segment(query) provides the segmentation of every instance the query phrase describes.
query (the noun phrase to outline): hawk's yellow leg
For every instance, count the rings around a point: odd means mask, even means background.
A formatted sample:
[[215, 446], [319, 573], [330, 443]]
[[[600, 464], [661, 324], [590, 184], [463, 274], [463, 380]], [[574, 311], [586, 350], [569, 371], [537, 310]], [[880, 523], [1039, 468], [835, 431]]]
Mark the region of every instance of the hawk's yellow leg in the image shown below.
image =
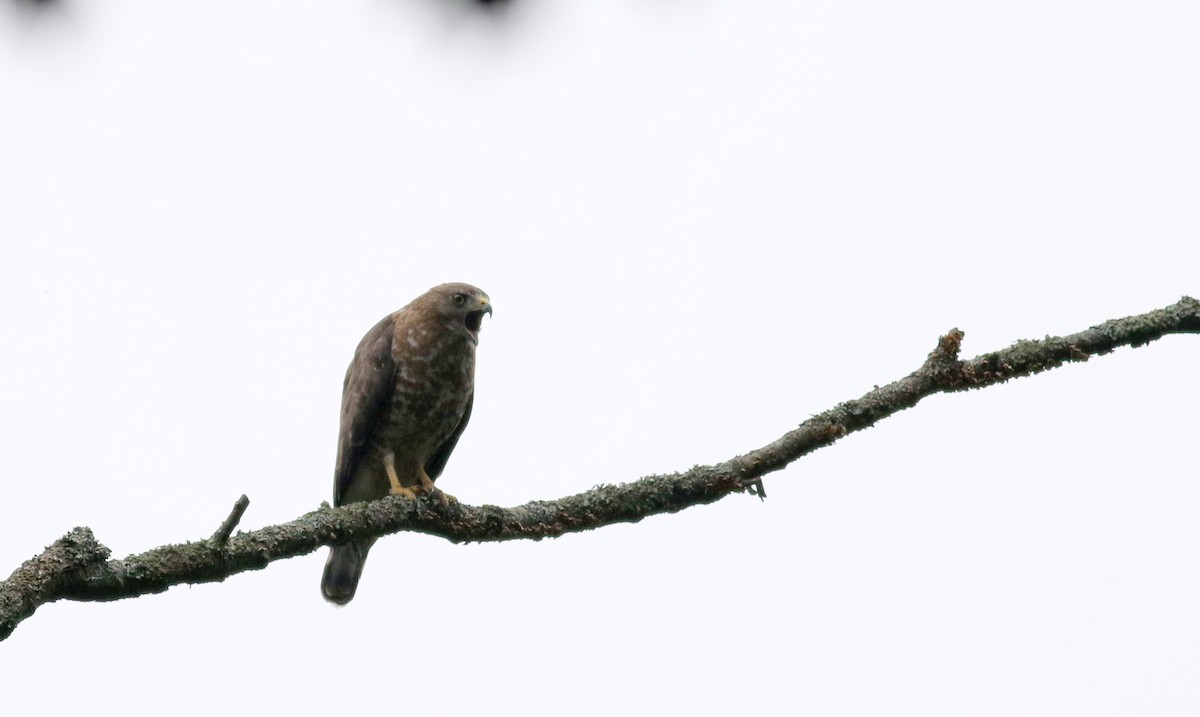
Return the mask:
[[399, 495], [410, 498], [416, 498], [418, 494], [414, 490], [402, 485], [397, 474], [395, 467], [394, 454], [388, 451], [383, 458], [384, 466], [391, 486], [390, 493], [393, 495]]
[[430, 495], [439, 496], [443, 503], [457, 503], [458, 501], [455, 497], [436, 488], [433, 482], [429, 477], [423, 467], [418, 469], [419, 486], [411, 488], [402, 485], [396, 472], [394, 454], [390, 452], [384, 455], [384, 466], [388, 476], [391, 487], [390, 494], [412, 498], [416, 498], [420, 495]]
[[424, 468], [419, 468], [418, 474], [422, 487], [422, 492], [438, 497], [443, 504], [458, 503], [457, 498], [435, 487], [433, 480], [429, 478]]

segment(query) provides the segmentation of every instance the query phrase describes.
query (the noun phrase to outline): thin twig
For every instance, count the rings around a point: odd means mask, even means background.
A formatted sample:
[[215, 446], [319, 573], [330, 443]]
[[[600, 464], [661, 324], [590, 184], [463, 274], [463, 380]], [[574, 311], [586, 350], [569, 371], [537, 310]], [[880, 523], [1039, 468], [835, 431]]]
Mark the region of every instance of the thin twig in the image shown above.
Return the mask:
[[230, 513], [217, 530], [209, 540], [210, 545], [217, 548], [222, 548], [240, 521], [250, 502], [247, 496], [244, 493], [235, 503]]

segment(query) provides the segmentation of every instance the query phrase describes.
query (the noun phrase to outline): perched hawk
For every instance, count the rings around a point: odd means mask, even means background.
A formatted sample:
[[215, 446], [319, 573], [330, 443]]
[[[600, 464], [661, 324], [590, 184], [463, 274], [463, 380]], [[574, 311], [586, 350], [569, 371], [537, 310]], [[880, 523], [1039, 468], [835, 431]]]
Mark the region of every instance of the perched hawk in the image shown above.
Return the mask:
[[[469, 284], [453, 283], [435, 287], [376, 324], [361, 340], [345, 375], [334, 485], [334, 505], [373, 500], [393, 493], [412, 497], [434, 491], [433, 481], [440, 475], [468, 421], [472, 410], [475, 351], [484, 314], [493, 312], [488, 295]], [[372, 539], [332, 547], [322, 578], [322, 593], [328, 601], [346, 605], [354, 596]]]

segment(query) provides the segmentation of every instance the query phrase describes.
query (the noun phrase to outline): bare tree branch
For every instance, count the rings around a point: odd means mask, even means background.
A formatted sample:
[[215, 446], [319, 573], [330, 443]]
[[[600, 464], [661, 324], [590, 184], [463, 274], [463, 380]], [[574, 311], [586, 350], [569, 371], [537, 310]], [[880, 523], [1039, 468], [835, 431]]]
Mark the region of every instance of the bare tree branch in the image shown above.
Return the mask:
[[586, 492], [552, 501], [536, 501], [512, 508], [462, 505], [426, 497], [415, 500], [396, 496], [332, 509], [327, 505], [293, 521], [231, 536], [249, 501], [243, 496], [210, 540], [165, 546], [119, 560], [109, 560], [111, 551], [97, 541], [88, 527], [76, 528], [17, 569], [0, 587], [0, 640], [5, 638], [41, 605], [58, 600], [107, 601], [166, 591], [171, 585], [220, 581], [237, 573], [264, 568], [273, 561], [307, 554], [321, 547], [408, 530], [439, 536], [457, 542], [539, 539], [626, 522], [713, 502], [735, 492], [749, 491], [763, 497], [761, 478], [813, 451], [911, 406], [931, 394], [981, 388], [1102, 355], [1122, 346], [1139, 347], [1168, 334], [1200, 333], [1200, 302], [1186, 296], [1174, 305], [1141, 315], [1109, 321], [1073, 335], [1018, 342], [1011, 347], [963, 361], [958, 358], [963, 332], [952, 328], [914, 373], [813, 417], [770, 444], [717, 465], [695, 467], [683, 473], [649, 476], [628, 484], [598, 486]]

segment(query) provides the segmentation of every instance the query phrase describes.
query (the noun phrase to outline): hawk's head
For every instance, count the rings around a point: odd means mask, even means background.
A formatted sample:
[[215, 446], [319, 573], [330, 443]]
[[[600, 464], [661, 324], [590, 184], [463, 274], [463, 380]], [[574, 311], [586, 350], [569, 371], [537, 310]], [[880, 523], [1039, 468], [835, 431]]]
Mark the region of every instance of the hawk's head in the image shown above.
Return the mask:
[[479, 288], [463, 283], [450, 283], [435, 287], [428, 292], [425, 297], [428, 301], [427, 305], [439, 318], [445, 320], [457, 331], [462, 331], [473, 344], [477, 344], [479, 331], [481, 327], [484, 314], [492, 314], [492, 307], [489, 296]]

